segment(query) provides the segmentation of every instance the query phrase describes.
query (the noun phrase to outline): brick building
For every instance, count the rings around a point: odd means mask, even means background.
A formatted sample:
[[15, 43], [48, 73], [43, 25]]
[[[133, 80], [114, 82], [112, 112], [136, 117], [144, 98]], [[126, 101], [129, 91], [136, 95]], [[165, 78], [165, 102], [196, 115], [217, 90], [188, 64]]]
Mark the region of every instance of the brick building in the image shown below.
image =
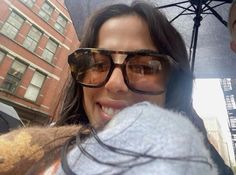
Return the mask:
[[44, 124], [48, 119], [54, 115], [61, 93], [68, 75], [67, 55], [77, 48], [79, 44], [76, 34], [67, 10], [64, 4], [64, 0], [0, 0], [0, 9], [1, 13], [0, 18], [0, 101], [10, 105], [14, 107], [22, 119], [26, 124]]

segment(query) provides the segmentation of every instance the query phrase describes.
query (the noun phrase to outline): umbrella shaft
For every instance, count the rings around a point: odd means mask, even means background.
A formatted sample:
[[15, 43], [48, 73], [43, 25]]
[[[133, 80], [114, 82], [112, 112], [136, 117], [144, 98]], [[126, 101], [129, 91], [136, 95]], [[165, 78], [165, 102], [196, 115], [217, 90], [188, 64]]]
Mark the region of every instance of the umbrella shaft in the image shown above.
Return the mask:
[[194, 24], [192, 34], [192, 36], [190, 48], [190, 57], [189, 59], [191, 63], [191, 68], [192, 72], [194, 72], [194, 68], [196, 52], [198, 36], [199, 27], [200, 27], [202, 19], [203, 19], [201, 15], [203, 9], [202, 4], [203, 6], [203, 0], [199, 0], [195, 1], [194, 0], [190, 1], [195, 5], [196, 5], [195, 10], [196, 8], [196, 15], [193, 20], [194, 20]]

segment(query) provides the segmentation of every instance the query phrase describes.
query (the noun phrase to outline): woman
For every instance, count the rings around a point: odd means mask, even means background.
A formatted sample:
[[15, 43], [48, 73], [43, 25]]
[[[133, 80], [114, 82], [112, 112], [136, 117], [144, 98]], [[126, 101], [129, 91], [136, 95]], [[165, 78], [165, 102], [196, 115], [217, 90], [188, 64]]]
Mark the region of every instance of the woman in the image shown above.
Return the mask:
[[[102, 130], [107, 123], [113, 118], [115, 114], [127, 107], [143, 101], [147, 101], [161, 107], [182, 113], [202, 132], [204, 132], [206, 145], [212, 152], [211, 156], [214, 161], [216, 156], [219, 160], [215, 161], [217, 165], [221, 175], [226, 175], [231, 173], [217, 152], [211, 150], [213, 148], [208, 142], [204, 126], [201, 120], [193, 111], [191, 100], [193, 75], [190, 70], [185, 45], [180, 35], [176, 30], [158, 10], [151, 6], [145, 3], [133, 3], [129, 6], [119, 4], [107, 7], [97, 12], [89, 21], [88, 25], [85, 29], [80, 48], [71, 55], [68, 60], [71, 67], [72, 79], [68, 89], [62, 112], [62, 118], [57, 122], [57, 126], [72, 124], [77, 124], [90, 125], [98, 130]], [[75, 144], [74, 136], [70, 143]], [[64, 162], [64, 158], [57, 160]], [[43, 154], [49, 157], [47, 153]], [[59, 146], [56, 143], [55, 147]]]
[[[92, 16], [84, 31], [84, 34], [81, 43], [81, 49], [76, 52], [69, 56], [69, 62], [71, 66], [73, 78], [69, 85], [62, 113], [62, 117], [57, 123], [57, 125], [75, 124], [79, 123], [84, 124], [90, 124], [97, 128], [101, 128], [119, 111], [125, 107], [143, 101], [148, 101], [165, 108], [185, 114], [200, 131], [206, 136], [206, 132], [203, 122], [197, 115], [192, 107], [192, 97], [193, 76], [189, 65], [186, 48], [183, 40], [178, 32], [157, 9], [147, 4], [134, 2], [130, 6], [122, 5], [116, 5], [104, 8]], [[231, 171], [225, 166], [224, 162], [215, 149], [205, 137], [205, 141], [212, 153], [212, 157], [218, 165], [222, 174], [226, 174]], [[95, 60], [91, 60], [91, 55], [94, 55]], [[142, 78], [143, 82], [139, 81], [138, 76]], [[131, 73], [132, 71], [140, 74], [136, 75]], [[156, 67], [150, 62], [156, 62]], [[135, 64], [139, 66], [132, 70]], [[136, 51], [142, 52], [137, 56]], [[143, 63], [141, 60], [150, 60]], [[96, 48], [94, 49], [82, 49], [83, 48]], [[85, 63], [80, 63], [85, 60], [88, 61]], [[103, 64], [95, 64], [96, 61]], [[157, 56], [149, 56], [153, 54]], [[153, 67], [149, 67], [150, 63]]]
[[[146, 49], [147, 50], [155, 51], [165, 57], [168, 56], [172, 58], [177, 63], [179, 68], [172, 70], [172, 72], [167, 69], [162, 71], [167, 71], [165, 76], [170, 75], [164, 80], [158, 82], [165, 92], [161, 94], [155, 95], [144, 94], [141, 92], [133, 92], [126, 84], [120, 68], [115, 68], [104, 86], [97, 88], [82, 86], [81, 82], [72, 79], [68, 88], [65, 102], [63, 107], [62, 118], [57, 123], [57, 125], [80, 123], [88, 124], [90, 120], [88, 115], [91, 111], [88, 106], [99, 108], [94, 103], [88, 100], [88, 94], [94, 93], [94, 92], [105, 98], [112, 98], [112, 102], [116, 100], [125, 101], [126, 104], [122, 104], [121, 107], [113, 107], [113, 109], [120, 109], [124, 106], [128, 106], [137, 102], [147, 100], [155, 103], [168, 109], [172, 109], [189, 115], [192, 121], [202, 129], [205, 127], [200, 125], [199, 118], [193, 117], [192, 100], [192, 84], [193, 76], [189, 66], [185, 45], [180, 35], [167, 20], [158, 10], [147, 5], [138, 5], [138, 4], [131, 8], [121, 5], [116, 5], [111, 8], [111, 10], [105, 8], [93, 16], [84, 31], [85, 31], [81, 42], [81, 48], [100, 48], [108, 50], [123, 51], [133, 51]], [[116, 23], [113, 29], [112, 28], [108, 29], [110, 23]], [[130, 18], [125, 21], [122, 20], [125, 16]], [[118, 88], [117, 92], [113, 92], [112, 88]], [[106, 41], [112, 37], [113, 41]], [[73, 54], [69, 57], [73, 57], [76, 59]], [[75, 117], [71, 118], [74, 115], [80, 115]], [[135, 29], [140, 29], [140, 31], [135, 31]], [[116, 45], [111, 45], [112, 43], [116, 43]], [[112, 83], [112, 87], [108, 86]], [[105, 93], [100, 91], [108, 91]], [[110, 95], [112, 97], [106, 97]], [[104, 105], [110, 107], [110, 105]], [[91, 103], [92, 105], [86, 104]], [[117, 20], [112, 20], [114, 18]], [[116, 78], [114, 82], [114, 77]], [[118, 85], [118, 87], [113, 87]]]

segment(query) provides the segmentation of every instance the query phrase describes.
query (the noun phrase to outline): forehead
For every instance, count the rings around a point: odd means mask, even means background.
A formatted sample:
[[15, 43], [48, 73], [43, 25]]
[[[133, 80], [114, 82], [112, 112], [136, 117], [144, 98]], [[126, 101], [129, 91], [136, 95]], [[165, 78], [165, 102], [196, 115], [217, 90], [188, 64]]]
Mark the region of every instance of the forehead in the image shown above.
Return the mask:
[[101, 48], [104, 48], [112, 50], [127, 50], [131, 51], [132, 50], [145, 49], [156, 50], [156, 46], [155, 48], [147, 23], [145, 23], [147, 22], [137, 15], [125, 15], [123, 16], [113, 17], [107, 20], [101, 27], [98, 34], [97, 46]]

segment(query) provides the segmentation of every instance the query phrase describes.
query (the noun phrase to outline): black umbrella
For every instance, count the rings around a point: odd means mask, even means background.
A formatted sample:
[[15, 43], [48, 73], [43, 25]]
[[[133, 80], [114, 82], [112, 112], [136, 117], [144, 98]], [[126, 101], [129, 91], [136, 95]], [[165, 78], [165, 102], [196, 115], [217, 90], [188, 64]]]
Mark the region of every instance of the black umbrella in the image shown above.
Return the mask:
[[[189, 60], [191, 64], [192, 71], [194, 71], [194, 66], [196, 54], [197, 44], [198, 38], [199, 28], [203, 19], [203, 15], [213, 15], [226, 27], [227, 27], [227, 23], [225, 19], [221, 18], [223, 17], [214, 9], [216, 8], [223, 5], [227, 3], [232, 3], [232, 0], [186, 0], [188, 1], [184, 1], [170, 4], [158, 7], [160, 9], [174, 7], [181, 8], [182, 10], [178, 15], [173, 18], [173, 19], [169, 21], [172, 22], [181, 16], [186, 15], [194, 15], [193, 19], [194, 23], [192, 33], [191, 42], [189, 50], [190, 55], [189, 56]], [[217, 4], [211, 4], [213, 1], [219, 3]]]
[[[227, 26], [228, 11], [232, 0], [159, 0], [147, 0], [152, 2], [166, 14], [168, 18], [180, 32], [184, 38], [189, 51], [191, 65], [196, 77], [201, 78], [215, 78], [236, 77], [236, 55], [231, 51], [229, 46], [230, 40], [229, 32], [226, 26]], [[89, 15], [98, 8], [111, 4], [123, 2], [122, 3], [130, 4], [133, 0], [119, 0], [115, 1], [111, 0], [65, 0], [65, 3], [69, 12], [79, 38], [81, 38], [84, 22]]]
[[180, 32], [184, 38], [189, 51], [191, 65], [197, 78], [225, 78], [236, 77], [236, 55], [231, 51], [230, 46], [230, 36], [229, 31], [227, 27], [227, 23], [229, 10], [232, 0], [189, 0], [185, 1], [181, 0], [153, 0], [153, 2], [157, 2], [160, 9], [166, 14], [168, 18], [172, 23]]
[[0, 133], [4, 133], [16, 128], [24, 126], [23, 125], [23, 123], [17, 113], [13, 107], [0, 102]]

